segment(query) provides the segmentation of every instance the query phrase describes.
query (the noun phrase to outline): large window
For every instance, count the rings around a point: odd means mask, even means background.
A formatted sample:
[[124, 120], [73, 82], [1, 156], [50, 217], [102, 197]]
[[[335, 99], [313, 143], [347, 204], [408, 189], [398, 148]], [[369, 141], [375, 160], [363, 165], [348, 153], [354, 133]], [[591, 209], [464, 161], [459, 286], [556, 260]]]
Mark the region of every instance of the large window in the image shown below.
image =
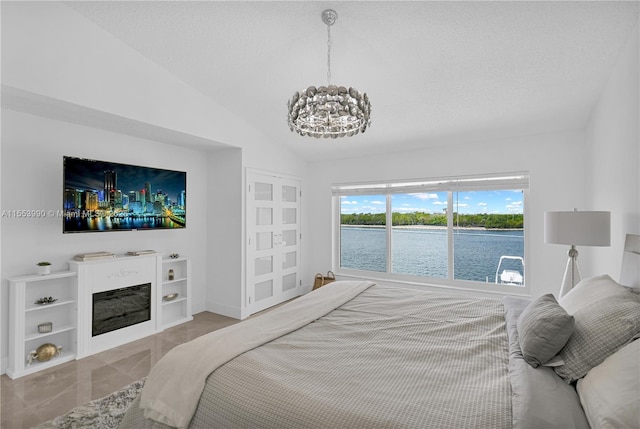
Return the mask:
[[509, 175], [470, 177], [400, 182], [334, 185], [333, 191], [338, 203], [340, 221], [336, 234], [338, 251], [337, 270], [346, 274], [368, 272], [394, 279], [452, 284], [475, 282], [522, 287], [525, 283], [525, 199], [528, 188], [528, 174], [517, 173]]
[[447, 255], [448, 236], [447, 231], [447, 192], [426, 192], [424, 193], [392, 194], [391, 199], [392, 227], [391, 244], [392, 265], [391, 274], [411, 275], [446, 279], [448, 270]]
[[341, 197], [341, 238], [340, 255], [341, 267], [368, 271], [387, 272], [387, 255], [386, 212], [386, 195], [368, 195], [363, 197]]

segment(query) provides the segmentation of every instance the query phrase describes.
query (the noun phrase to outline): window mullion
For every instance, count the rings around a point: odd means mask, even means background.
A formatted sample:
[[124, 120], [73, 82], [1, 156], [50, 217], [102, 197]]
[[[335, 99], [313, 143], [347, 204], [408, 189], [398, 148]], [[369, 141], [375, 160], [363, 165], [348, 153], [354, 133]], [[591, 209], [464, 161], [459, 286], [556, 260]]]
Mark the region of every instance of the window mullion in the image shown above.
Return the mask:
[[453, 221], [454, 217], [453, 202], [453, 192], [449, 191], [448, 193], [447, 206], [447, 260], [448, 274], [447, 278], [450, 280], [454, 280], [454, 257], [453, 234]]
[[392, 195], [387, 193], [386, 198], [386, 230], [387, 238], [386, 255], [387, 253], [386, 259], [387, 263], [386, 272], [391, 274], [392, 268]]

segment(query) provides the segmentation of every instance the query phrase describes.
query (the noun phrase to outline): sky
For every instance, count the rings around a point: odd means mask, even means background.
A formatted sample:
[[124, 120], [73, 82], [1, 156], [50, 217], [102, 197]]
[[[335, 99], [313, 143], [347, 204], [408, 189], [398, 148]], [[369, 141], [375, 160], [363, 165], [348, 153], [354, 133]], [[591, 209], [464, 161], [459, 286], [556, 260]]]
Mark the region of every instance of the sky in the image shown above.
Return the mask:
[[172, 201], [177, 201], [179, 194], [186, 189], [186, 173], [177, 171], [115, 163], [101, 161], [67, 157], [64, 162], [64, 182], [65, 189], [99, 190], [104, 188], [104, 170], [115, 170], [117, 174], [117, 188], [125, 193], [142, 190], [148, 181], [151, 186], [151, 190], [154, 194], [159, 190], [168, 195]]
[[[524, 205], [523, 200], [523, 194], [521, 190], [499, 190], [495, 191], [470, 191], [453, 193], [454, 210], [462, 214], [490, 213], [507, 214], [522, 214]], [[426, 193], [395, 194], [392, 198], [392, 211], [406, 213], [419, 211], [429, 213], [443, 213], [447, 206], [447, 192]], [[357, 196], [341, 196], [341, 214], [360, 213], [384, 213], [386, 209], [386, 195], [361, 195]]]

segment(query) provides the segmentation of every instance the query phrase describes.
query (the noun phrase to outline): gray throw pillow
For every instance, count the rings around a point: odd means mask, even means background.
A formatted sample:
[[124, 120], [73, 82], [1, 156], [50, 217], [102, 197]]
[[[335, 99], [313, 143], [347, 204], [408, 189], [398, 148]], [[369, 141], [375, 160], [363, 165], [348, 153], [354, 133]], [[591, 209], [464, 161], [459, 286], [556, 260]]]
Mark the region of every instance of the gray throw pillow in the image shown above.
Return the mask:
[[546, 294], [535, 299], [526, 307], [517, 320], [517, 328], [520, 344], [524, 359], [528, 364], [535, 368], [544, 364], [557, 354], [565, 345], [574, 331], [574, 317], [568, 314], [557, 302], [553, 294]]
[[601, 363], [608, 357], [627, 344], [640, 333], [640, 289], [630, 288], [618, 284], [617, 287], [610, 288], [600, 300], [589, 303], [576, 311], [573, 315], [575, 319], [575, 331], [565, 346], [558, 355], [561, 360], [560, 365], [554, 367], [554, 371], [568, 383], [575, 381], [586, 375], [590, 370]]

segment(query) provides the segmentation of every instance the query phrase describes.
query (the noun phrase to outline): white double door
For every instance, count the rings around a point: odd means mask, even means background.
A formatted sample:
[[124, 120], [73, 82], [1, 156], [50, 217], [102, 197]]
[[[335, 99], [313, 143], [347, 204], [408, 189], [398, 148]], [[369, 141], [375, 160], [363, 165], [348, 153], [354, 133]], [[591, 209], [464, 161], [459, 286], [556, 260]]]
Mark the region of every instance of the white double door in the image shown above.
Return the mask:
[[246, 305], [249, 313], [251, 314], [298, 296], [300, 283], [300, 266], [301, 232], [300, 228], [301, 202], [301, 184], [300, 180], [247, 169], [246, 213], [247, 254], [246, 267]]

